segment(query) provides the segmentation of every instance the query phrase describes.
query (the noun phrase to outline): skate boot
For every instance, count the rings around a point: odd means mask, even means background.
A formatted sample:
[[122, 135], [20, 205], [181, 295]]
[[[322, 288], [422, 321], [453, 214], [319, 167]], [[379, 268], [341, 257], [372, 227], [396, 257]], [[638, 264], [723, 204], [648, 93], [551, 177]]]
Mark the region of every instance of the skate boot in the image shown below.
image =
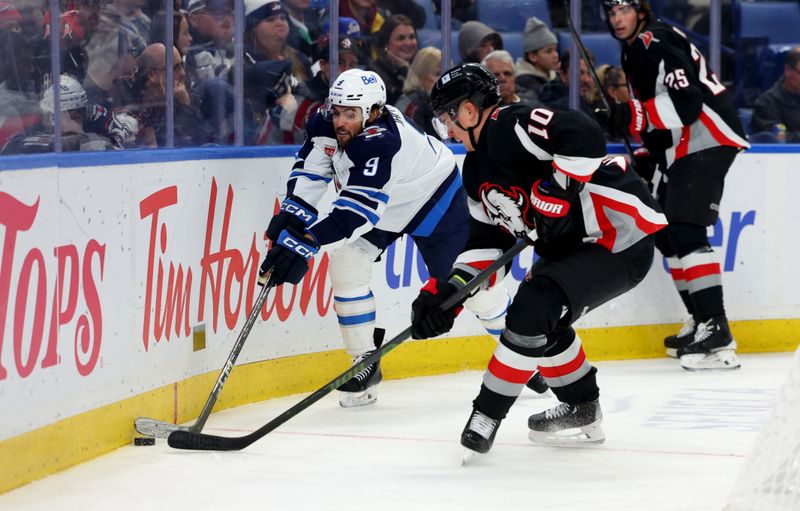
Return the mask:
[[461, 435], [461, 443], [467, 450], [464, 454], [462, 464], [466, 464], [476, 453], [484, 454], [490, 450], [492, 446], [501, 421], [492, 419], [475, 409], [473, 409], [468, 421]]
[[[380, 364], [380, 359], [378, 361], [368, 366], [338, 388], [340, 392], [339, 399], [340, 406], [345, 408], [369, 405], [373, 403], [377, 400], [377, 391], [376, 386], [382, 379], [382, 374]], [[380, 328], [376, 328], [373, 334], [373, 338], [376, 349], [380, 347], [384, 338], [385, 330]], [[355, 365], [371, 355], [376, 350], [371, 350], [363, 354], [353, 358], [353, 365]]]
[[709, 370], [729, 370], [738, 369], [741, 365], [736, 352], [736, 343], [731, 334], [727, 321], [724, 317], [713, 317], [708, 320], [698, 324], [692, 343], [683, 348], [679, 348], [677, 352], [682, 367], [688, 371]]
[[535, 371], [525, 386], [534, 391], [538, 395], [542, 396], [548, 391], [549, 387], [545, 381], [544, 378], [539, 371]]
[[672, 358], [678, 358], [677, 351], [679, 349], [688, 346], [693, 340], [696, 329], [696, 325], [694, 318], [690, 317], [683, 325], [677, 334], [668, 336], [664, 340], [664, 345], [666, 349], [666, 354]]
[[598, 399], [593, 401], [575, 404], [569, 403], [561, 403], [555, 407], [531, 416], [528, 421], [530, 440], [537, 444], [569, 446], [589, 444], [599, 444], [604, 442], [605, 436], [601, 426], [602, 422], [602, 414]]

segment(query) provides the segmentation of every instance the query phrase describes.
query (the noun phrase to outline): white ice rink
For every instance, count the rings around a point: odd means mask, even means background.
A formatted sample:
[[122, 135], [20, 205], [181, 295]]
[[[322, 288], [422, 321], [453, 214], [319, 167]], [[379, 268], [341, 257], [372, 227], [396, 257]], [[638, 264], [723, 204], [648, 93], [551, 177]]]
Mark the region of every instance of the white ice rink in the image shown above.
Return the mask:
[[[480, 385], [481, 371], [382, 382], [377, 405], [358, 409], [341, 410], [333, 393], [243, 451], [224, 453], [176, 451], [160, 439], [155, 447], [128, 447], [0, 496], [0, 511], [256, 510], [433, 510], [437, 511], [596, 510], [721, 510], [752, 443], [771, 408], [791, 362], [791, 354], [743, 355], [743, 369], [727, 373], [687, 373], [669, 359], [598, 363], [606, 443], [594, 448], [547, 448], [534, 445], [527, 439], [527, 416], [554, 404], [554, 398], [535, 398], [527, 389], [501, 426], [493, 450], [462, 468], [458, 439]], [[205, 432], [238, 436], [253, 431], [300, 400], [301, 396], [291, 396], [213, 414]]]

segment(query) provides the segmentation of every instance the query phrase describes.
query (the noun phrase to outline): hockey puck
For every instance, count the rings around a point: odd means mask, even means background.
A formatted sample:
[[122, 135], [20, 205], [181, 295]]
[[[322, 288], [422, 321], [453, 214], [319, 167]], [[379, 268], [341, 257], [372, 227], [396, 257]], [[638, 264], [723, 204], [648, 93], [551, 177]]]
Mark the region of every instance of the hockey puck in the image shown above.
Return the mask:
[[133, 442], [135, 446], [151, 446], [155, 445], [155, 438], [149, 437], [135, 437]]

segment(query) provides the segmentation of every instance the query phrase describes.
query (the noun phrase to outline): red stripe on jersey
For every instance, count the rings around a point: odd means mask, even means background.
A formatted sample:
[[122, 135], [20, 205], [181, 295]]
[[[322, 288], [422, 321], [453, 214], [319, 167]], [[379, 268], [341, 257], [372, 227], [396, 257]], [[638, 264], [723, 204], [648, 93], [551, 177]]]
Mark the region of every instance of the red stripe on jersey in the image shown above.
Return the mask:
[[676, 154], [675, 158], [676, 160], [685, 156], [688, 154], [688, 148], [691, 136], [690, 129], [687, 125], [681, 128], [681, 137], [676, 147]]
[[666, 129], [666, 128], [658, 113], [655, 101], [655, 97], [651, 99], [644, 102], [645, 110], [647, 114], [647, 119], [649, 123], [657, 129]]
[[691, 267], [684, 270], [685, 279], [687, 282], [695, 279], [712, 275], [717, 275], [721, 274], [720, 265], [716, 263], [711, 263], [703, 264]]
[[580, 175], [572, 173], [566, 170], [561, 168], [553, 160], [552, 166], [558, 171], [564, 174], [577, 181], [582, 182], [588, 182], [591, 178], [594, 172], [594, 171], [587, 175]]
[[608, 208], [626, 215], [634, 219], [634, 222], [637, 228], [649, 235], [665, 227], [665, 224], [658, 224], [651, 222], [643, 217], [637, 208], [633, 205], [618, 201], [598, 194], [590, 193], [591, 198], [594, 206], [597, 221], [603, 235], [597, 240], [597, 244], [611, 251], [614, 245], [616, 238], [616, 230], [606, 214], [604, 208]]
[[499, 361], [494, 355], [489, 363], [488, 368], [490, 373], [499, 379], [510, 383], [519, 384], [523, 384], [527, 383], [535, 371], [533, 370], [522, 370], [513, 368]]
[[672, 277], [672, 279], [676, 281], [685, 280], [684, 270], [681, 268], [670, 268], [670, 273]]
[[579, 351], [575, 358], [571, 361], [562, 365], [551, 367], [539, 366], [539, 372], [546, 378], [557, 378], [566, 376], [578, 370], [582, 366], [586, 359], [582, 345]]
[[702, 124], [708, 129], [712, 136], [720, 145], [737, 147], [741, 148], [743, 146], [727, 137], [707, 114], [701, 111], [699, 118]]

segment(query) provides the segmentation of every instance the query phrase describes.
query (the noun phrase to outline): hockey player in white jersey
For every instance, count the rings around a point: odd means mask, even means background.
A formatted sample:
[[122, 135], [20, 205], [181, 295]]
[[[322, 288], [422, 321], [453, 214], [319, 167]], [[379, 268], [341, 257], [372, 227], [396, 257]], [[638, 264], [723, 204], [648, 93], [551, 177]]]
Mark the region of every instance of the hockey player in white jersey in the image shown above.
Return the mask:
[[[420, 251], [431, 276], [445, 278], [468, 237], [468, 209], [459, 171], [453, 153], [438, 140], [425, 134], [392, 106], [386, 106], [386, 89], [380, 77], [373, 72], [354, 69], [343, 72], [330, 88], [329, 104], [309, 117], [306, 137], [287, 183], [287, 194], [280, 211], [270, 222], [267, 233], [273, 244], [261, 267], [262, 280], [271, 267], [273, 284], [298, 283], [307, 271], [307, 261], [323, 246], [333, 247], [330, 270], [334, 294], [334, 307], [346, 349], [356, 363], [366, 357], [379, 345], [382, 335], [375, 328], [375, 300], [370, 287], [372, 264], [389, 245], [404, 234], [411, 236]], [[346, 407], [372, 404], [377, 398], [375, 385], [381, 380], [380, 364], [370, 365], [340, 388], [340, 405]], [[492, 298], [465, 303], [480, 319], [489, 332], [499, 336], [509, 301]], [[319, 219], [317, 206], [332, 181], [338, 193], [328, 214]], [[507, 293], [502, 286], [496, 286], [492, 294]]]

